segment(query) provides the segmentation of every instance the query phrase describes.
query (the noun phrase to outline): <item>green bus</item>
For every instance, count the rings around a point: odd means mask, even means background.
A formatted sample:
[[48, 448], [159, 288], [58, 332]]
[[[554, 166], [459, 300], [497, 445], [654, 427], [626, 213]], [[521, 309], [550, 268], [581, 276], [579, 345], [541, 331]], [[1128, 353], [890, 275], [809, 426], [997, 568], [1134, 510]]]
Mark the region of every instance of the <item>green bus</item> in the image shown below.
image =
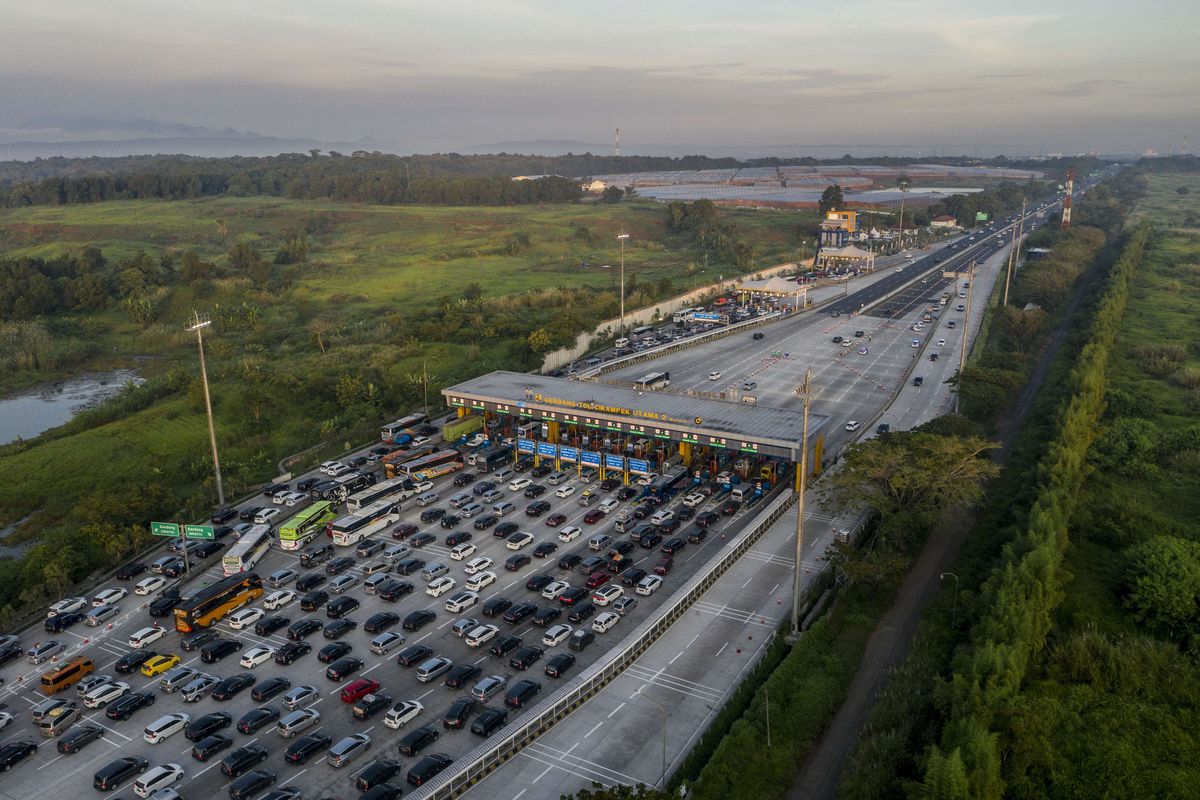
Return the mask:
[[280, 545], [283, 550], [298, 550], [324, 530], [327, 523], [335, 519], [337, 515], [333, 503], [326, 501], [318, 501], [295, 515], [281, 525], [279, 529]]

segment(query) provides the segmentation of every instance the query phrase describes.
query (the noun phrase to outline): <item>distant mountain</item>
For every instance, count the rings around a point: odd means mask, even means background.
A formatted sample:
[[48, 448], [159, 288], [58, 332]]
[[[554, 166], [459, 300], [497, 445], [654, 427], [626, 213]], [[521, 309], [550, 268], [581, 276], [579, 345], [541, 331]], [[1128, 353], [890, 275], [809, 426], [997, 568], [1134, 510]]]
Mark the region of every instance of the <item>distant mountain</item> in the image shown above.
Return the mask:
[[180, 154], [208, 157], [249, 156], [271, 156], [287, 152], [303, 152], [311, 149], [336, 150], [348, 154], [359, 149], [392, 153], [408, 152], [392, 145], [368, 138], [353, 142], [331, 142], [299, 137], [293, 138], [269, 136], [227, 128], [219, 129], [142, 118], [126, 119], [81, 116], [77, 117], [44, 117], [32, 119], [10, 128], [0, 130], [0, 160], [31, 160], [35, 158]]
[[611, 154], [612, 144], [589, 143], [575, 140], [551, 140], [542, 139], [527, 141], [508, 141], [468, 146], [458, 151], [462, 154], [478, 155], [506, 153], [511, 154], [555, 156], [590, 153], [600, 155]]

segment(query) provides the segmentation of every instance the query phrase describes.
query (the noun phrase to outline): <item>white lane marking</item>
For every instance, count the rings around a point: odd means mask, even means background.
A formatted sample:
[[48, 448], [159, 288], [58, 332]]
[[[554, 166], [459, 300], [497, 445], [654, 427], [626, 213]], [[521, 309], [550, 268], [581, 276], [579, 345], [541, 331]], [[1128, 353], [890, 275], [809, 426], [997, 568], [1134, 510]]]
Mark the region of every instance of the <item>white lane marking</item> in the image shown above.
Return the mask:
[[607, 718], [611, 718], [619, 712], [627, 703], [623, 701], [607, 715]]
[[304, 774], [308, 770], [305, 768], [296, 773], [287, 779], [283, 781], [278, 784], [279, 786], [283, 786], [289, 783]]
[[528, 791], [527, 787], [516, 794], [511, 800], [518, 800]]
[[589, 737], [598, 729], [604, 724], [603, 720], [595, 724], [583, 737], [585, 739]]
[[769, 594], [774, 594], [781, 584], [777, 583], [768, 593]]
[[554, 768], [554, 764], [546, 767], [547, 768], [530, 782], [536, 784], [537, 782]]
[[677, 654], [672, 658], [670, 660], [667, 665], [673, 665], [678, 658], [680, 658], [683, 654], [682, 650], [681, 652]]
[[723, 644], [721, 648], [717, 651], [716, 656], [718, 656], [727, 648], [728, 644], [728, 642], [727, 642]]

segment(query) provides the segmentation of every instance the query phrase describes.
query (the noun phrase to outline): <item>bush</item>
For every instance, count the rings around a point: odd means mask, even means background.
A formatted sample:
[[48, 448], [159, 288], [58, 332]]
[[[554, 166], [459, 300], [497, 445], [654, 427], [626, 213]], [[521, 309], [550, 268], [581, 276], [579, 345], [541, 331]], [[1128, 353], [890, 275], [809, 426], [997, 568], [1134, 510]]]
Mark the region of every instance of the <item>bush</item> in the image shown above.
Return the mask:
[[1160, 536], [1132, 548], [1126, 554], [1129, 562], [1125, 584], [1126, 592], [1125, 603], [1133, 612], [1135, 619], [1152, 626], [1175, 640], [1184, 640], [1200, 631], [1200, 543], [1171, 536]]

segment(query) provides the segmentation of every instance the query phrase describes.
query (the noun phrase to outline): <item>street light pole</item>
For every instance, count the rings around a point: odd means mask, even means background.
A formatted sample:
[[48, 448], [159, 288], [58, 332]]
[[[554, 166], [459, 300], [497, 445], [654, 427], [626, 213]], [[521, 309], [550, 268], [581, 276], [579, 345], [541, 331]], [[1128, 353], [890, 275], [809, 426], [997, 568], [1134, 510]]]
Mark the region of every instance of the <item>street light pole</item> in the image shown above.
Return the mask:
[[797, 482], [797, 491], [798, 495], [797, 510], [795, 557], [791, 625], [791, 638], [798, 638], [800, 633], [800, 613], [804, 528], [804, 504], [807, 481], [808, 461], [808, 429], [811, 392], [810, 386], [811, 370], [806, 368], [803, 384], [796, 391], [803, 401], [802, 449]]
[[[1012, 236], [1010, 246], [1010, 250], [1007, 268], [1004, 294], [1003, 301], [1003, 305], [1008, 306], [1008, 301], [1009, 289], [1012, 272], [1016, 258], [1016, 249], [1019, 245], [1018, 230], [1018, 224], [1013, 224], [1011, 227]], [[1025, 216], [1026, 200], [1023, 198], [1020, 220], [1022, 224]]]
[[939, 580], [944, 580], [948, 575], [954, 579], [955, 584], [952, 608], [952, 628], [956, 626], [956, 614], [957, 598], [959, 587], [959, 578], [954, 572], [943, 572], [940, 576]]
[[661, 716], [662, 762], [661, 774], [659, 784], [664, 792], [666, 789], [667, 749], [666, 729], [667, 717], [667, 710], [665, 706], [657, 700], [653, 698], [648, 698], [657, 706]]
[[[212, 324], [210, 319], [201, 319], [196, 311], [194, 312], [193, 323], [187, 327], [187, 331], [195, 331], [197, 335], [198, 347], [211, 447], [214, 464], [219, 507], [224, 507], [225, 503], [222, 478], [219, 461], [218, 452], [209, 386], [207, 376], [202, 334], [204, 328]], [[184, 553], [185, 567], [187, 563], [187, 552]]]
[[623, 232], [616, 237], [620, 242], [620, 328], [618, 334], [618, 338], [624, 336], [625, 318], [625, 277], [624, 256], [625, 242], [631, 235]]

